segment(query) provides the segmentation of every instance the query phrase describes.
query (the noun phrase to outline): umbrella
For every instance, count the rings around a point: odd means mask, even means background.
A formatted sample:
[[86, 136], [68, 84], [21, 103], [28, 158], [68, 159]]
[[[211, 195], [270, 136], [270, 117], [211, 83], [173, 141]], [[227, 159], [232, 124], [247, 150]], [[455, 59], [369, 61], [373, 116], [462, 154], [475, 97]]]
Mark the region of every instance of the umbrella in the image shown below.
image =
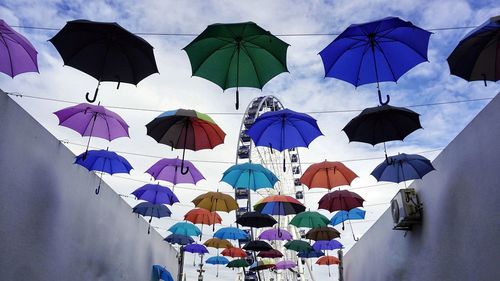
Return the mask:
[[194, 239], [189, 236], [177, 234], [170, 234], [163, 240], [172, 244], [186, 245], [194, 243]]
[[344, 210], [348, 211], [354, 208], [362, 207], [364, 199], [356, 193], [345, 190], [337, 190], [330, 193], [328, 193], [321, 198], [319, 202], [319, 209], [324, 209], [332, 212], [340, 210]]
[[87, 20], [74, 20], [68, 22], [54, 37], [49, 40], [55, 47], [61, 56], [65, 64], [81, 71], [93, 77], [99, 81], [93, 97], [91, 99], [89, 93], [86, 94], [87, 101], [93, 103], [96, 99], [101, 82], [108, 81], [118, 82], [117, 90], [121, 83], [128, 83], [136, 85], [143, 79], [152, 74], [158, 72], [153, 52], [153, 47], [145, 40], [131, 33], [116, 23], [99, 22], [95, 22]]
[[329, 224], [330, 221], [329, 221], [327, 217], [318, 212], [312, 211], [306, 211], [296, 215], [290, 222], [290, 224], [295, 226], [298, 227], [303, 227], [314, 228], [323, 227]]
[[420, 179], [428, 173], [434, 170], [431, 161], [424, 157], [416, 154], [406, 154], [402, 153], [397, 155], [388, 157], [389, 161], [385, 161], [381, 163], [372, 171], [371, 175], [375, 177], [379, 181], [385, 181], [399, 183], [414, 179]]
[[247, 255], [245, 251], [239, 248], [233, 247], [229, 248], [227, 248], [222, 251], [220, 255], [232, 257], [234, 258], [237, 257], [243, 258], [248, 256]]
[[212, 212], [217, 211], [223, 211], [228, 213], [239, 208], [237, 203], [234, 198], [229, 195], [219, 192], [209, 192], [202, 194], [192, 200], [196, 207], [202, 208]]
[[153, 278], [155, 278], [155, 280], [174, 281], [174, 280], [170, 272], [166, 270], [166, 268], [160, 265], [153, 265], [152, 269], [153, 273], [152, 271]]
[[[306, 114], [293, 111], [288, 109], [267, 112], [259, 116], [248, 130], [247, 133], [254, 142], [256, 146], [269, 146], [272, 153], [273, 148], [281, 151], [298, 147], [308, 147], [311, 142], [322, 134], [315, 119]], [[285, 172], [285, 158], [283, 158], [283, 169]]]
[[129, 137], [128, 124], [117, 114], [100, 105], [95, 105], [84, 103], [82, 103], [77, 105], [65, 108], [53, 113], [59, 118], [59, 125], [67, 127], [76, 131], [82, 136], [89, 136], [86, 149], [87, 152], [92, 136], [106, 139], [110, 141], [122, 137]]
[[276, 264], [276, 269], [279, 270], [283, 270], [295, 268], [297, 266], [296, 262], [289, 260], [283, 260], [285, 261], [281, 261], [277, 263]]
[[249, 235], [244, 231], [238, 228], [234, 227], [225, 227], [216, 231], [213, 235], [213, 237], [217, 238], [222, 239], [234, 240], [247, 239]]
[[168, 187], [157, 184], [146, 184], [131, 193], [139, 200], [144, 200], [149, 202], [153, 204], [165, 204], [172, 205], [179, 201], [177, 197]]
[[268, 251], [273, 249], [271, 245], [264, 241], [254, 240], [252, 241], [250, 241], [243, 246], [243, 249], [250, 251]]
[[267, 259], [263, 259], [259, 261], [255, 261], [250, 267], [249, 270], [253, 271], [257, 271], [274, 268], [276, 266], [273, 260]]
[[[223, 221], [219, 214], [218, 215], [216, 211], [211, 212], [207, 210], [200, 208], [196, 208], [187, 212], [184, 216], [184, 220], [192, 222], [194, 224], [201, 224], [201, 229], [203, 232], [203, 227], [205, 224], [208, 225], [212, 225], [219, 224]], [[200, 238], [201, 240], [201, 235]]]
[[234, 165], [225, 171], [221, 180], [222, 181], [227, 183], [236, 189], [250, 189], [255, 191], [262, 188], [273, 188], [278, 179], [272, 172], [259, 164], [246, 163]]
[[103, 173], [107, 173], [111, 175], [118, 173], [129, 173], [132, 168], [130, 164], [124, 157], [120, 156], [114, 152], [106, 150], [91, 150], [76, 157], [74, 163], [80, 165], [84, 167], [90, 171], [97, 171], [101, 172], [100, 174], [98, 187], [96, 188], [95, 193], [99, 194], [100, 189], [102, 180]]
[[244, 259], [237, 259], [230, 261], [226, 266], [226, 267], [231, 268], [238, 268], [247, 267], [251, 265]]
[[153, 204], [149, 202], [141, 202], [133, 208], [132, 212], [135, 213], [139, 214], [143, 216], [150, 216], [150, 218], [148, 222], [148, 235], [150, 232], [150, 228], [153, 216], [154, 217], [160, 218], [165, 217], [169, 217], [171, 216], [171, 212], [168, 208], [167, 206], [160, 204]]
[[319, 240], [315, 242], [312, 246], [316, 251], [327, 250], [343, 249], [343, 246], [339, 241], [335, 240], [331, 239], [333, 240]]
[[205, 179], [199, 170], [190, 162], [185, 159], [184, 164], [187, 167], [188, 171], [185, 175], [181, 173], [182, 160], [175, 158], [171, 159], [163, 158], [150, 167], [146, 172], [150, 174], [155, 180], [163, 180], [171, 183], [174, 185], [173, 190], [177, 184], [181, 183], [196, 184], [199, 180]]
[[305, 241], [299, 240], [290, 240], [292, 241], [288, 241], [284, 246], [286, 249], [291, 250], [298, 252], [303, 252], [307, 253], [312, 251], [314, 250], [310, 244]]
[[357, 220], [364, 219], [366, 211], [363, 210], [358, 208], [355, 208], [348, 211], [343, 210], [339, 211], [331, 218], [330, 223], [330, 224], [334, 226], [343, 222], [347, 220]]
[[263, 227], [271, 227], [277, 223], [277, 221], [271, 216], [266, 214], [262, 214], [258, 212], [247, 212], [237, 218], [236, 223], [237, 223], [243, 226], [250, 227], [260, 228]]
[[[283, 216], [293, 214], [297, 214], [305, 211], [305, 206], [297, 200], [289, 196], [283, 195], [273, 195], [265, 198], [258, 203], [254, 207], [255, 210], [264, 214]], [[278, 217], [278, 226], [280, 225], [279, 221], [281, 217]], [[278, 236], [280, 233], [278, 230]]]
[[214, 257], [209, 257], [206, 261], [207, 264], [217, 265], [217, 272], [216, 277], [218, 277], [218, 272], [219, 274], [218, 268], [219, 270], [219, 265], [224, 265], [229, 263], [229, 260], [226, 258], [222, 256], [212, 256]]
[[202, 234], [201, 230], [193, 224], [188, 222], [178, 222], [169, 228], [168, 231], [172, 232], [174, 234], [188, 236], [198, 236]]
[[188, 45], [184, 48], [190, 60], [192, 69], [192, 75], [204, 78], [218, 85], [224, 90], [229, 88], [236, 87], [236, 109], [239, 109], [239, 87], [249, 87], [261, 89], [270, 79], [283, 72], [287, 72], [286, 61], [286, 52], [289, 45], [251, 21], [241, 23], [222, 24], [218, 23], [210, 25]]
[[37, 52], [31, 43], [22, 35], [14, 30], [4, 21], [0, 19], [0, 37], [3, 44], [0, 44], [0, 71], [12, 77], [22, 73], [31, 72], [38, 72]]
[[177, 149], [183, 149], [180, 173], [185, 174], [189, 173], [189, 166], [184, 167], [185, 149], [196, 151], [206, 149], [211, 149], [224, 142], [225, 134], [217, 124], [207, 115], [194, 110], [178, 109], [165, 112], [161, 114], [146, 125], [148, 135], [155, 139], [159, 143], [165, 144]]
[[184, 251], [192, 253], [203, 254], [209, 253], [209, 252], [205, 246], [200, 244], [193, 243], [193, 244], [186, 245], [184, 248]]
[[321, 257], [325, 255], [322, 251], [312, 249], [314, 250], [307, 252], [298, 252], [297, 256], [301, 258], [316, 258]]
[[339, 238], [340, 237], [340, 233], [335, 229], [331, 227], [318, 227], [320, 228], [315, 228], [311, 229], [306, 233], [305, 237], [308, 239], [317, 241], [320, 240], [331, 240], [335, 238]]
[[350, 83], [357, 87], [361, 85], [376, 82], [380, 105], [389, 103], [389, 95], [384, 103], [382, 100], [379, 82], [388, 81], [396, 81], [404, 74], [415, 66], [428, 60], [427, 55], [428, 44], [431, 33], [416, 26], [408, 21], [404, 21], [396, 17], [388, 17], [380, 20], [359, 24], [352, 24], [319, 53], [323, 61], [325, 72], [325, 77], [333, 77]]
[[223, 248], [227, 249], [228, 248], [232, 248], [233, 246], [228, 240], [215, 238], [211, 238], [209, 239], [203, 243], [205, 246], [214, 248], [219, 249]]
[[263, 258], [279, 258], [283, 257], [283, 255], [280, 251], [275, 249], [270, 249], [272, 250], [262, 251], [256, 256]]
[[309, 189], [314, 188], [325, 188], [329, 190], [338, 186], [346, 185], [350, 185], [353, 180], [358, 176], [341, 162], [330, 162], [325, 160], [324, 162], [316, 163], [309, 166], [301, 177], [300, 180], [301, 183], [309, 187]]
[[258, 237], [259, 239], [264, 240], [272, 241], [277, 240], [292, 240], [293, 238], [291, 234], [291, 233], [286, 230], [282, 229], [281, 229], [274, 228], [263, 231]]
[[316, 264], [321, 265], [326, 265], [328, 266], [328, 270], [329, 276], [331, 276], [330, 269], [330, 265], [340, 264], [340, 260], [336, 257], [332, 256], [324, 256], [320, 258], [316, 261]]
[[487, 21], [467, 34], [456, 47], [447, 59], [451, 74], [462, 78], [468, 81], [473, 81], [482, 80], [487, 86], [486, 81], [496, 81], [500, 80], [500, 73], [498, 67], [500, 64], [500, 16], [496, 16], [491, 18]]

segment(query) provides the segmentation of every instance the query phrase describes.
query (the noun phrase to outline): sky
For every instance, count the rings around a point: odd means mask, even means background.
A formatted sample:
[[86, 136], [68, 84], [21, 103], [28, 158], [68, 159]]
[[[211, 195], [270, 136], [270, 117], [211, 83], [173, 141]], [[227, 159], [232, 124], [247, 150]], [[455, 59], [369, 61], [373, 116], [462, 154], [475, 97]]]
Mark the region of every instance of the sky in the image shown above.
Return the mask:
[[[183, 203], [172, 206], [172, 219], [153, 220], [153, 224], [163, 236], [169, 235], [166, 229], [181, 218], [193, 206], [190, 202], [194, 197], [209, 190], [232, 191], [231, 187], [219, 182], [222, 173], [234, 162], [241, 119], [245, 107], [252, 99], [261, 95], [275, 95], [287, 108], [302, 112], [353, 110], [341, 113], [312, 113], [324, 135], [315, 140], [307, 149], [299, 149], [303, 171], [311, 163], [325, 160], [342, 161], [359, 175], [350, 188], [365, 198], [366, 220], [352, 223], [356, 236], [361, 237], [388, 207], [391, 199], [403, 184], [379, 183], [368, 174], [383, 158], [383, 147], [359, 143], [349, 143], [346, 135], [341, 130], [362, 108], [377, 106], [376, 85], [370, 84], [357, 87], [334, 78], [324, 78], [324, 71], [319, 52], [334, 39], [336, 35], [289, 36], [293, 34], [338, 34], [351, 24], [375, 20], [389, 16], [397, 16], [425, 29], [433, 29], [479, 25], [490, 17], [500, 14], [500, 5], [495, 1], [418, 1], [412, 0], [348, 1], [293, 1], [287, 0], [263, 1], [52, 1], [1, 0], [0, 5], [0, 18], [13, 26], [46, 27], [50, 30], [15, 28], [29, 39], [37, 49], [40, 73], [21, 74], [13, 79], [5, 75], [0, 76], [1, 90], [32, 96], [85, 103], [84, 93], [95, 90], [96, 79], [65, 65], [56, 50], [47, 40], [51, 38], [66, 22], [75, 19], [115, 22], [134, 33], [178, 33], [186, 36], [140, 35], [153, 46], [159, 72], [148, 77], [135, 86], [123, 84], [116, 91], [116, 83], [102, 83], [99, 95], [100, 105], [139, 108], [151, 111], [115, 109], [130, 125], [130, 138], [121, 138], [110, 142], [92, 138], [91, 146], [122, 152], [134, 168], [130, 175], [116, 177], [105, 176], [104, 180], [119, 194], [127, 195], [151, 179], [143, 172], [161, 157], [173, 158], [180, 155], [180, 151], [171, 151], [169, 147], [158, 143], [146, 135], [145, 125], [163, 111], [179, 108], [188, 108], [209, 114], [227, 134], [224, 144], [210, 150], [185, 153], [207, 178], [196, 186], [176, 186], [175, 191]], [[189, 60], [183, 48], [210, 24], [252, 21], [290, 44], [287, 55], [288, 73], [279, 74], [261, 89], [240, 88], [240, 111], [234, 110], [234, 88], [223, 92], [217, 85], [198, 77], [192, 77]], [[491, 83], [485, 88], [482, 82], [470, 83], [450, 75], [446, 59], [458, 42], [470, 29], [435, 30], [430, 40], [428, 55], [429, 61], [416, 66], [396, 83], [381, 83], [382, 91], [391, 95], [391, 105], [402, 106], [442, 103], [471, 99], [492, 98], [498, 91], [497, 84]], [[432, 160], [470, 121], [487, 104], [485, 100], [472, 102], [410, 107], [420, 114], [423, 128], [408, 136], [405, 141], [388, 143], [388, 154], [407, 153], [419, 153]], [[53, 112], [72, 104], [21, 97], [12, 97], [39, 122], [76, 154], [82, 153], [87, 140], [72, 130], [58, 126], [58, 121]], [[318, 200], [326, 191], [314, 191], [306, 193], [307, 208], [316, 209]], [[340, 240], [348, 250], [355, 243], [347, 226]], [[188, 255], [186, 262], [187, 280], [194, 280], [194, 271]], [[221, 268], [221, 276], [226, 280], [233, 280], [234, 272]], [[234, 213], [223, 215], [223, 224], [228, 225], [234, 221]], [[326, 274], [326, 269], [314, 267], [314, 275]], [[205, 278], [214, 277], [215, 271], [208, 269]], [[138, 203], [131, 198], [123, 197], [133, 206]], [[204, 228], [205, 237], [211, 236], [211, 229]], [[331, 213], [320, 211], [329, 217]]]

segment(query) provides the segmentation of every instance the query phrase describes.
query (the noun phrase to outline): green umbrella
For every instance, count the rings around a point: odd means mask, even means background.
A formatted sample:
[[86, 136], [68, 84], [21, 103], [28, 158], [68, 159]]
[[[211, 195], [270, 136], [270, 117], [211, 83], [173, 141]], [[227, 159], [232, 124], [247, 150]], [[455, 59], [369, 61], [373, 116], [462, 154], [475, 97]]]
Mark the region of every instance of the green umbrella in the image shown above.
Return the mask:
[[286, 249], [291, 250], [298, 252], [301, 252], [308, 253], [314, 250], [312, 246], [308, 243], [306, 241], [298, 240], [290, 240], [292, 241], [288, 241], [284, 246]]
[[237, 268], [248, 267], [249, 265], [249, 263], [244, 259], [237, 259], [233, 260], [226, 265], [226, 267], [233, 268]]
[[317, 212], [313, 211], [306, 211], [296, 215], [289, 223], [297, 227], [302, 227], [315, 228], [327, 226], [330, 222], [328, 218], [321, 214]]
[[229, 88], [236, 87], [236, 110], [239, 106], [239, 87], [249, 87], [261, 89], [270, 79], [283, 72], [288, 72], [286, 64], [286, 55], [288, 44], [252, 22], [224, 24], [219, 23], [210, 25], [188, 45], [184, 49], [189, 57], [192, 69], [192, 75], [204, 78], [217, 84], [224, 90]]

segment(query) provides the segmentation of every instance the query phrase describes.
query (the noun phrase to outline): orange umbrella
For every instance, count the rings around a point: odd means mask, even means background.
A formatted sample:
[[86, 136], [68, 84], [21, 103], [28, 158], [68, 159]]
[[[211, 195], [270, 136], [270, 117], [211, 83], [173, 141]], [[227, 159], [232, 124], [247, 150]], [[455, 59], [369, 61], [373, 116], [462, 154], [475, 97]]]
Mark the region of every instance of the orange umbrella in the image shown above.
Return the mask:
[[322, 256], [324, 257], [320, 257], [316, 262], [316, 264], [321, 265], [327, 265], [328, 267], [329, 276], [331, 276], [330, 271], [330, 265], [340, 264], [340, 260], [336, 257], [332, 256]]
[[243, 258], [247, 257], [247, 255], [245, 251], [239, 248], [233, 247], [231, 248], [227, 248], [221, 252], [221, 255], [225, 256], [234, 257], [232, 258], [238, 257]]
[[[201, 231], [203, 231], [203, 225], [212, 225], [219, 224], [222, 222], [222, 218], [215, 212], [211, 212], [207, 210], [199, 208], [196, 208], [191, 210], [184, 215], [184, 220], [192, 222], [194, 224], [202, 224]], [[201, 234], [200, 236], [200, 242], [201, 240]]]
[[329, 190], [338, 186], [346, 185], [350, 185], [353, 180], [358, 176], [350, 169], [340, 162], [330, 162], [325, 160], [324, 162], [316, 163], [308, 167], [300, 179], [300, 182], [309, 187], [309, 189], [314, 188], [325, 188]]

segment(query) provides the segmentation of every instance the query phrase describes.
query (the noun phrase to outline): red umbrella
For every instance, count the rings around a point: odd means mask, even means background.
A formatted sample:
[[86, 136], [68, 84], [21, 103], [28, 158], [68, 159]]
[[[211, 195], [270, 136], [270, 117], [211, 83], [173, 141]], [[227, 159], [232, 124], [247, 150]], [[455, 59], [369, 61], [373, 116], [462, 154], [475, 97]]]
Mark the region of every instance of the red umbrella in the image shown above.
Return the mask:
[[283, 255], [279, 250], [273, 249], [271, 250], [266, 251], [262, 251], [256, 256], [260, 257], [265, 258], [279, 258], [283, 257]]
[[314, 188], [325, 188], [329, 190], [338, 186], [345, 185], [350, 185], [353, 180], [358, 176], [350, 169], [340, 162], [330, 162], [325, 160], [324, 162], [316, 163], [309, 166], [300, 179], [300, 182], [309, 187], [309, 189]]
[[318, 208], [327, 210], [331, 212], [342, 210], [348, 211], [354, 208], [358, 207], [362, 207], [364, 199], [356, 193], [345, 190], [339, 190], [332, 192], [325, 195], [320, 199]]
[[[203, 231], [203, 225], [210, 225], [221, 224], [222, 220], [222, 218], [215, 211], [213, 212], [200, 208], [196, 208], [187, 212], [184, 216], [184, 220], [192, 222], [194, 224], [201, 224], [202, 226], [201, 230]], [[201, 234], [200, 236], [200, 242], [201, 240]]]
[[340, 264], [340, 260], [336, 257], [332, 256], [324, 256], [320, 258], [316, 261], [316, 264], [321, 265], [327, 265], [328, 267], [329, 276], [331, 276], [329, 266], [331, 265]]
[[246, 252], [242, 249], [236, 247], [233, 247], [225, 249], [221, 252], [221, 255], [226, 256], [228, 256], [233, 258], [237, 257], [242, 258], [248, 257], [247, 256]]

